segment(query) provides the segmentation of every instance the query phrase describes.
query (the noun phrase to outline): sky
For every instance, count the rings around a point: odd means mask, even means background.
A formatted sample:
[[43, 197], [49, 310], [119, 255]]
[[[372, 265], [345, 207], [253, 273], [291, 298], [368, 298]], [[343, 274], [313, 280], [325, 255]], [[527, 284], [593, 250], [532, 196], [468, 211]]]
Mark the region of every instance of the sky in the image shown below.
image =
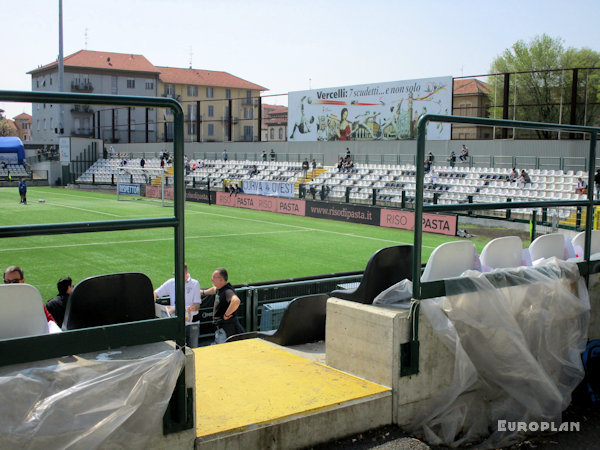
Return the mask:
[[[545, 34], [563, 39], [565, 47], [600, 49], [600, 11], [596, 0], [572, 0], [568, 2], [553, 0], [506, 0], [494, 2], [432, 0], [426, 1], [384, 0], [307, 0], [301, 1], [257, 0], [63, 0], [63, 55], [67, 56], [82, 49], [143, 55], [154, 65], [212, 70], [225, 71], [269, 89], [262, 103], [287, 104], [286, 93], [291, 91], [445, 76], [469, 76], [487, 74], [493, 60], [519, 40], [529, 41], [535, 36]], [[31, 90], [31, 76], [26, 72], [56, 60], [58, 54], [58, 0], [30, 0], [23, 2], [0, 0], [2, 44], [0, 72], [0, 90]], [[0, 107], [8, 118], [31, 111], [30, 104], [0, 102]]]

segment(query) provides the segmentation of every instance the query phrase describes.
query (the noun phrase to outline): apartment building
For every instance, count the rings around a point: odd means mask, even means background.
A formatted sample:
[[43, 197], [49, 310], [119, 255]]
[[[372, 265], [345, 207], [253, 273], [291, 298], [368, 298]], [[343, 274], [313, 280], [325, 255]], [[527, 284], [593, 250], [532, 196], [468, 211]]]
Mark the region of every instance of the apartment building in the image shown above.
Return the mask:
[[31, 141], [31, 132], [32, 116], [26, 113], [22, 113], [12, 118], [16, 126], [17, 132], [18, 137], [23, 141]]
[[[157, 112], [151, 108], [83, 105], [32, 104], [32, 137], [35, 141], [56, 143], [59, 136], [90, 137], [101, 138], [108, 142], [156, 142], [156, 122]], [[139, 96], [156, 96], [159, 70], [142, 55], [81, 50], [64, 58], [64, 75], [63, 90], [68, 92]], [[58, 68], [58, 60], [27, 72], [32, 76], [32, 91], [59, 91]]]
[[[452, 115], [458, 116], [479, 117], [488, 117], [488, 110], [490, 105], [490, 101], [489, 97], [490, 89], [489, 85], [475, 78], [468, 79], [454, 79], [453, 94], [453, 108]], [[452, 140], [485, 139], [492, 139], [493, 127], [478, 126], [467, 124], [452, 124]]]
[[262, 136], [262, 141], [286, 141], [287, 137], [287, 123], [288, 109], [286, 106], [262, 104], [262, 124], [261, 128]]
[[[185, 115], [184, 136], [186, 142], [258, 141], [260, 136], [259, 122], [260, 94], [265, 88], [225, 72], [194, 69], [188, 69], [156, 66], [160, 73], [159, 77], [158, 94], [176, 99], [183, 106]], [[170, 110], [163, 110], [159, 115], [158, 140], [169, 141], [173, 140], [173, 118]]]

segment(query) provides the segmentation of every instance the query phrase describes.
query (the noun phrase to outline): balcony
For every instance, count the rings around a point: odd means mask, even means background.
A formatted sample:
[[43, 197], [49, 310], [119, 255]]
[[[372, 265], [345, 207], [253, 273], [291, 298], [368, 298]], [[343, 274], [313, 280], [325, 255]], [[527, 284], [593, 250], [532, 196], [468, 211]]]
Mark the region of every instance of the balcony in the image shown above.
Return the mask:
[[74, 105], [70, 110], [72, 114], [86, 115], [90, 114], [94, 114], [94, 110], [88, 105]]
[[181, 96], [167, 91], [166, 91], [161, 95], [164, 97], [168, 98], [172, 98], [178, 101], [180, 100]]
[[71, 81], [71, 92], [89, 93], [93, 92], [93, 85], [88, 81], [78, 81], [75, 80]]
[[93, 129], [89, 128], [75, 128], [71, 130], [71, 136], [76, 137], [93, 137]]

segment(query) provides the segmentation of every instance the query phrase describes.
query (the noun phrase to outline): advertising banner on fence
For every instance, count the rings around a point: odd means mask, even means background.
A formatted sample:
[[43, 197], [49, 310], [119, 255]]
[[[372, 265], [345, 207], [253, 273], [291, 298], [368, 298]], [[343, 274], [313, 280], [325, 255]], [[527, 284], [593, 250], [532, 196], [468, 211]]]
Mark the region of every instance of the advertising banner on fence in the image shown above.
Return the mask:
[[[433, 233], [455, 236], [457, 231], [457, 227], [458, 217], [454, 215], [448, 215], [424, 213], [422, 222], [423, 226], [423, 231]], [[412, 211], [384, 209], [381, 210], [380, 221], [380, 226], [412, 230], [414, 229], [414, 214]]]
[[[161, 186], [146, 186], [146, 192], [145, 196], [152, 198], [161, 198]], [[172, 187], [164, 186], [165, 199], [173, 200], [174, 196], [174, 191]]]
[[294, 197], [294, 185], [293, 183], [269, 181], [243, 180], [243, 187], [244, 193], [249, 194], [261, 195], [265, 196]]
[[200, 189], [192, 188], [186, 190], [186, 201], [198, 202], [203, 203], [210, 203], [209, 198], [210, 193], [214, 203], [215, 192], [210, 192], [206, 189]]
[[292, 199], [260, 196], [244, 194], [233, 195], [223, 192], [216, 192], [216, 204], [219, 205], [243, 208], [257, 210], [305, 216], [305, 201]]
[[[426, 113], [452, 115], [452, 76], [368, 84], [290, 92], [288, 96], [288, 141], [312, 141], [389, 140], [412, 139], [416, 137], [416, 126], [419, 118]], [[442, 123], [430, 123], [427, 127], [427, 140], [450, 140], [450, 125]]]
[[138, 184], [119, 184], [118, 191], [119, 195], [130, 195], [139, 196], [140, 194], [140, 185]]
[[380, 212], [379, 208], [350, 204], [330, 203], [306, 200], [306, 216], [311, 217], [366, 224], [375, 225], [379, 225], [380, 221]]

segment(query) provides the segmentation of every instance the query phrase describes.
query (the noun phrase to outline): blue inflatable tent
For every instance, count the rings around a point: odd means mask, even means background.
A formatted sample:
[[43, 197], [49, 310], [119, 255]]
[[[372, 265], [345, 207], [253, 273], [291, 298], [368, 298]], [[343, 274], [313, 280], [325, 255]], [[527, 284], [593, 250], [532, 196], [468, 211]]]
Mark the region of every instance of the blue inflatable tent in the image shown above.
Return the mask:
[[7, 164], [24, 164], [25, 160], [25, 151], [24, 146], [21, 140], [17, 137], [0, 137], [0, 161], [4, 161]]

